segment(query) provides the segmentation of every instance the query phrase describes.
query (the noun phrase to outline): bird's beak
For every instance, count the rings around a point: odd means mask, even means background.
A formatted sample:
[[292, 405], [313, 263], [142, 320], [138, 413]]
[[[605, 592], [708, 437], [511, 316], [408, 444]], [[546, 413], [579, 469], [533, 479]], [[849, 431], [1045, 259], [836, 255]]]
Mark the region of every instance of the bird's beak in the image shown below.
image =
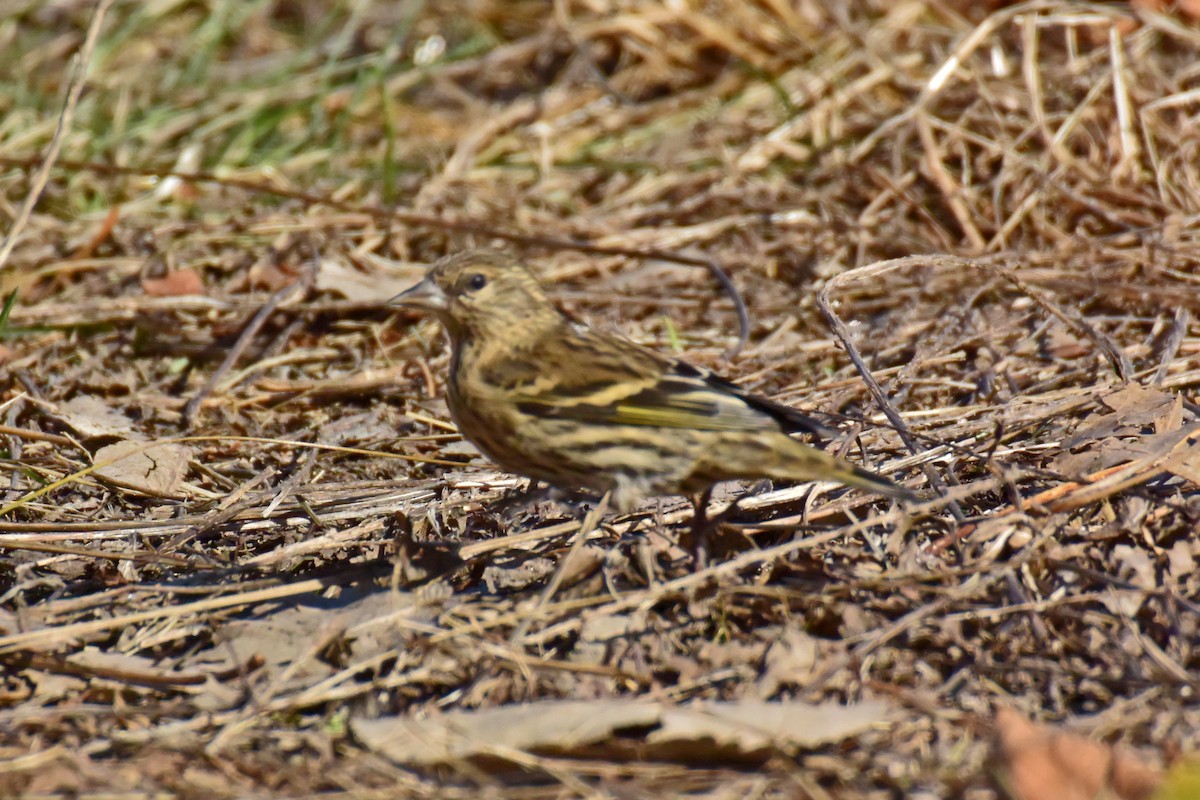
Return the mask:
[[430, 310], [435, 312], [444, 311], [448, 308], [448, 298], [441, 288], [430, 278], [428, 276], [414, 286], [390, 299], [386, 305], [397, 307], [412, 307]]

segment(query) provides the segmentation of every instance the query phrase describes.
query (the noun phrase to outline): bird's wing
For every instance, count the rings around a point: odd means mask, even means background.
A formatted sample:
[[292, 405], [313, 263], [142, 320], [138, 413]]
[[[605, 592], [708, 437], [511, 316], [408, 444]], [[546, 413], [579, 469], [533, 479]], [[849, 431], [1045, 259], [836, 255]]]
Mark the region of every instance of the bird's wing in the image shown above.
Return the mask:
[[662, 356], [627, 342], [591, 331], [585, 336], [560, 340], [554, 350], [563, 363], [551, 364], [544, 360], [540, 378], [514, 391], [519, 410], [541, 416], [593, 423], [722, 431], [779, 430], [829, 436], [837, 433], [794, 409], [748, 393], [710, 371]]
[[704, 381], [712, 387], [726, 391], [736, 396], [748, 406], [772, 418], [787, 433], [806, 433], [820, 438], [831, 439], [838, 435], [839, 431], [823, 424], [794, 408], [748, 392], [735, 384], [709, 371], [681, 362], [676, 362], [677, 366], [700, 373]]

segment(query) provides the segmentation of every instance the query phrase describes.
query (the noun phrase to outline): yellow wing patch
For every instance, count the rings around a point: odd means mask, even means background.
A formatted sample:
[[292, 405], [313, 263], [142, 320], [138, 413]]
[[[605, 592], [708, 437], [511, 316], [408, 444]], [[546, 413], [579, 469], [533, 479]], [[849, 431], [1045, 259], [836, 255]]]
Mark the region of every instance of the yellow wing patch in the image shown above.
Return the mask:
[[701, 382], [685, 379], [667, 379], [614, 402], [602, 403], [592, 402], [600, 393], [586, 397], [555, 397], [552, 393], [518, 398], [518, 409], [541, 416], [585, 422], [621, 425], [707, 430], [750, 430], [777, 429], [778, 425], [771, 417], [751, 407], [740, 396], [709, 388]]

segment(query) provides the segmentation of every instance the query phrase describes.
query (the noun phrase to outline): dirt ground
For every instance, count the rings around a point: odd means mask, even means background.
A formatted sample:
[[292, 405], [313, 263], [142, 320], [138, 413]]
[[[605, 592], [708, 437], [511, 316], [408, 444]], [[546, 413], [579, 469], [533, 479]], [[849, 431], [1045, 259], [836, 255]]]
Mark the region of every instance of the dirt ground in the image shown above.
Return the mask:
[[[0, 797], [278, 797], [1149, 798], [1165, 772], [1200, 750], [1200, 405], [1200, 28], [1186, 12], [1140, 4], [683, 0], [234, 1], [9, 0], [0, 19], [0, 290], [0, 467]], [[455, 433], [443, 399], [448, 347], [436, 322], [384, 306], [440, 255], [485, 244], [525, 258], [564, 307], [593, 325], [706, 367], [840, 428], [832, 447], [919, 492], [922, 503], [902, 506], [832, 485], [722, 486], [720, 505], [741, 497], [709, 566], [698, 572], [680, 538], [689, 530], [690, 504], [668, 496], [579, 534], [587, 505], [515, 502], [525, 480], [499, 472]]]

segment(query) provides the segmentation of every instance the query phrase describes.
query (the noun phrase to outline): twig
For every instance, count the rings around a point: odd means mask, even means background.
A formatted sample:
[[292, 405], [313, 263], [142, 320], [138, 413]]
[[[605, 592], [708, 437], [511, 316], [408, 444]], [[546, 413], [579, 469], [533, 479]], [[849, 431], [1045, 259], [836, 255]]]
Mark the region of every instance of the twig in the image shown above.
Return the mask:
[[1129, 383], [1130, 377], [1134, 371], [1131, 361], [1109, 336], [1095, 328], [1076, 312], [1068, 312], [1043, 295], [1027, 286], [1019, 277], [1009, 270], [999, 265], [985, 265], [1015, 286], [1044, 310], [1061, 321], [1074, 331], [1083, 335], [1092, 340], [1105, 354], [1120, 380], [1124, 383]]
[[128, 561], [140, 564], [163, 564], [176, 567], [185, 568], [198, 566], [186, 559], [149, 552], [124, 553], [108, 552], [90, 547], [81, 547], [41, 542], [25, 539], [15, 541], [8, 537], [0, 537], [0, 552], [13, 551], [28, 551], [77, 556], [83, 558], [107, 559], [113, 561]]
[[194, 417], [200, 406], [227, 372], [232, 369], [264, 323], [283, 301], [296, 294], [306, 291], [311, 284], [316, 272], [315, 263], [313, 267], [307, 270], [296, 280], [274, 292], [248, 322], [221, 364], [184, 407], [181, 420], [181, 427], [185, 430], [191, 429]]
[[1190, 314], [1186, 306], [1177, 308], [1159, 358], [1159, 365], [1150, 381], [1154, 385], [1161, 385], [1168, 375], [1169, 369], [1177, 354], [1187, 333], [1190, 320]]
[[[838, 274], [828, 281], [818, 293], [818, 305], [823, 315], [844, 347], [849, 357], [881, 409], [900, 436], [910, 453], [917, 455], [920, 450], [915, 437], [878, 382], [871, 373], [851, 339], [850, 332], [834, 311], [830, 297], [834, 289], [849, 282], [912, 266], [936, 266], [950, 264], [960, 265], [967, 263], [962, 259], [946, 256], [911, 256], [876, 263]], [[921, 468], [932, 486], [941, 494], [946, 494], [946, 485], [930, 464], [922, 463]], [[966, 519], [966, 515], [957, 502], [951, 502], [946, 507], [961, 525]]]
[[21, 666], [55, 674], [76, 676], [90, 679], [98, 678], [151, 688], [170, 688], [182, 686], [200, 686], [211, 680], [226, 681], [243, 673], [258, 670], [266, 661], [261, 655], [255, 654], [227, 669], [207, 672], [156, 671], [108, 667], [97, 664], [76, 664], [58, 655], [34, 653]]

